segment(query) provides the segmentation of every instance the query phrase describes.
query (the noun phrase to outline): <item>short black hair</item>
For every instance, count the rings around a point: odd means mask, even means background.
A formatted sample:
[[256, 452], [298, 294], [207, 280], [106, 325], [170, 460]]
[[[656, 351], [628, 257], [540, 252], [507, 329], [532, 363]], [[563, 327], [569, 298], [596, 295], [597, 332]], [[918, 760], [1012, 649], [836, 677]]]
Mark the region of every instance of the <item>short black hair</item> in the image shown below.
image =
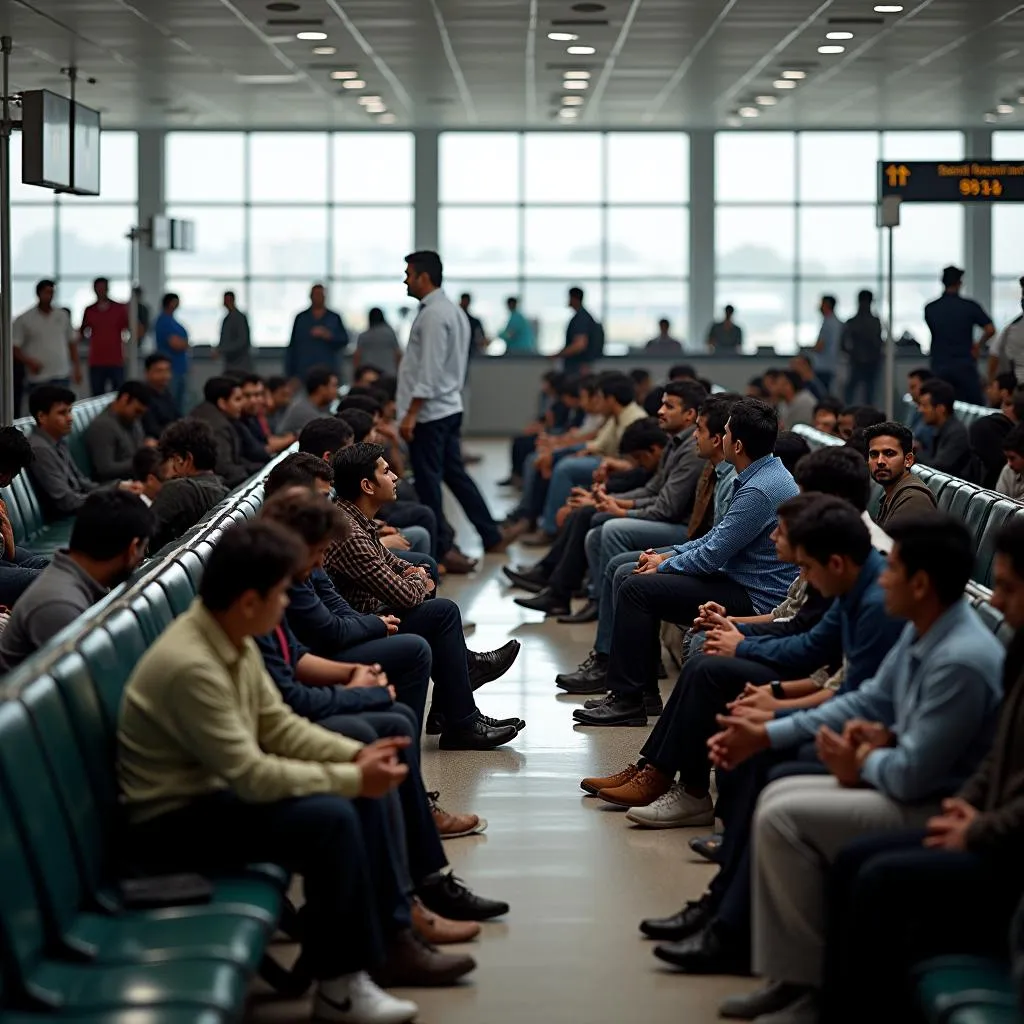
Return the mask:
[[290, 454], [271, 469], [264, 482], [264, 496], [268, 498], [277, 492], [290, 486], [313, 488], [317, 479], [333, 484], [333, 473], [330, 463], [316, 454], [305, 452], [296, 452]]
[[975, 563], [975, 549], [971, 533], [961, 521], [945, 513], [936, 511], [912, 517], [901, 518], [886, 525], [886, 530], [894, 542], [894, 555], [904, 567], [908, 578], [922, 571], [930, 578], [940, 602], [949, 607], [962, 597], [973, 572]]
[[643, 384], [651, 379], [651, 374], [646, 369], [640, 368], [635, 368], [630, 370], [628, 375], [635, 384]]
[[370, 373], [376, 374], [378, 378], [383, 375], [383, 370], [379, 367], [370, 363], [360, 363], [359, 367], [353, 372], [353, 381], [358, 382], [364, 376]]
[[322, 457], [324, 452], [334, 453], [353, 441], [354, 433], [350, 424], [345, 420], [336, 416], [324, 416], [313, 419], [303, 427], [298, 437], [299, 452]]
[[292, 493], [280, 489], [265, 501], [260, 510], [259, 520], [277, 523], [296, 533], [309, 548], [322, 544], [326, 541], [341, 538], [346, 532], [345, 521], [339, 509], [328, 499], [309, 490], [304, 493], [293, 487]]
[[999, 390], [1014, 392], [1018, 385], [1016, 374], [1012, 371], [1002, 371], [996, 375], [995, 382]]
[[931, 369], [926, 367], [918, 367], [908, 372], [906, 377], [916, 379], [922, 382], [922, 383], [933, 378], [933, 373]]
[[75, 393], [68, 388], [58, 385], [49, 384], [40, 386], [32, 390], [29, 396], [29, 412], [34, 419], [38, 420], [39, 415], [49, 413], [55, 405], [62, 404], [73, 405], [76, 399]]
[[826, 396], [817, 403], [814, 409], [815, 416], [818, 412], [824, 410], [832, 412], [838, 417], [841, 412], [843, 407], [841, 402], [835, 398]]
[[619, 447], [619, 455], [626, 456], [637, 452], [648, 451], [655, 447], [665, 447], [668, 443], [668, 436], [653, 417], [646, 417], [631, 424], [624, 430]]
[[773, 407], [760, 399], [752, 398], [744, 398], [734, 404], [730, 412], [728, 426], [734, 440], [742, 443], [745, 454], [754, 461], [773, 453], [779, 430], [777, 413]]
[[954, 412], [955, 402], [955, 391], [952, 385], [941, 379], [933, 377], [921, 384], [920, 394], [930, 396], [933, 406], [945, 406], [951, 416]]
[[233, 377], [224, 375], [213, 377], [206, 381], [203, 390], [204, 399], [215, 406], [220, 400], [228, 400], [233, 392], [240, 388], [240, 383]]
[[597, 374], [583, 374], [578, 380], [578, 386], [581, 391], [585, 390], [592, 394], [596, 393], [599, 387]]
[[699, 410], [708, 398], [708, 393], [702, 385], [695, 381], [687, 380], [671, 380], [661, 387], [662, 395], [671, 395], [679, 398], [682, 402], [684, 410]]
[[147, 541], [156, 531], [156, 518], [140, 497], [124, 490], [113, 488], [103, 488], [88, 495], [76, 515], [69, 542], [71, 551], [99, 561], [107, 561], [124, 552], [131, 541], [136, 539]]
[[1018, 385], [1013, 394], [1012, 401], [1014, 414], [1018, 422], [1024, 422], [1024, 387]]
[[264, 597], [281, 582], [293, 578], [300, 569], [306, 556], [302, 543], [295, 533], [277, 524], [257, 520], [233, 525], [224, 532], [211, 553], [199, 586], [199, 596], [207, 609], [213, 612], [225, 612], [248, 591], [255, 591]]
[[865, 444], [869, 446], [870, 442], [882, 436], [894, 437], [898, 441], [904, 455], [911, 453], [913, 449], [914, 438], [911, 430], [904, 425], [895, 421], [885, 421], [866, 428], [863, 435]]
[[176, 301], [180, 301], [179, 295], [176, 293], [170, 292], [163, 295], [161, 301], [161, 307], [166, 309], [169, 304]]
[[35, 286], [35, 292], [38, 297], [44, 288], [56, 288], [55, 280], [50, 279], [40, 279]]
[[836, 297], [830, 294], [823, 295], [821, 300], [823, 304], [827, 304], [830, 308], [834, 310], [837, 305], [837, 301]]
[[286, 376], [276, 375], [272, 375], [266, 379], [265, 383], [266, 389], [270, 392], [274, 392], [289, 384], [289, 380]]
[[670, 367], [668, 374], [670, 380], [683, 379], [687, 379], [696, 380], [698, 376], [694, 366], [690, 364], [677, 364]]
[[810, 446], [803, 437], [792, 431], [779, 431], [773, 451], [773, 454], [780, 459], [787, 470], [792, 474], [798, 462], [810, 452]]
[[599, 376], [598, 389], [607, 398], [615, 400], [620, 406], [626, 406], [634, 401], [635, 395], [633, 382], [628, 376], [618, 373], [610, 373]]
[[393, 374], [382, 374], [375, 384], [376, 388], [386, 395], [388, 401], [395, 401], [397, 390], [397, 377]]
[[426, 273], [434, 287], [440, 287], [443, 280], [443, 265], [439, 254], [432, 250], [421, 250], [408, 254], [405, 258], [405, 262], [410, 265], [417, 274]]
[[378, 307], [372, 307], [368, 313], [368, 322], [370, 326], [373, 326], [381, 324], [385, 322], [385, 317], [383, 311]]
[[559, 380], [556, 390], [557, 396], [564, 397], [579, 398], [579, 382], [572, 378], [564, 377]]
[[755, 389], [761, 397], [767, 397], [768, 393], [764, 383], [764, 376], [755, 376], [748, 381], [747, 387]]
[[858, 566], [864, 565], [873, 549], [870, 533], [859, 512], [848, 502], [839, 498], [823, 494], [799, 516], [787, 524], [789, 541], [794, 548], [801, 547], [808, 556], [820, 564], [826, 563], [831, 556], [838, 555], [848, 557]]
[[217, 443], [211, 427], [203, 421], [192, 418], [183, 418], [168, 425], [161, 434], [159, 441], [159, 449], [162, 459], [166, 461], [175, 456], [186, 458], [191, 455], [195, 469], [199, 471], [213, 471], [217, 463]]
[[0, 472], [13, 478], [32, 463], [34, 456], [29, 440], [21, 430], [13, 425], [0, 427]]
[[386, 454], [383, 446], [364, 442], [355, 444], [336, 453], [332, 461], [335, 491], [340, 499], [355, 501], [361, 493], [361, 482], [374, 479], [377, 469], [377, 461]]
[[1003, 440], [1001, 448], [1004, 452], [1013, 452], [1019, 454], [1024, 455], [1024, 423], [1017, 423], [1012, 427]]
[[735, 311], [734, 306], [730, 305], [726, 305], [724, 308], [726, 315], [731, 316]]
[[255, 384], [260, 385], [265, 385], [264, 379], [260, 374], [252, 371], [248, 371], [240, 374], [241, 382], [243, 385], [251, 385]]
[[337, 378], [336, 371], [325, 365], [318, 365], [311, 368], [306, 374], [304, 383], [307, 393], [311, 394], [320, 388], [328, 385], [332, 377]]
[[777, 515], [780, 520], [784, 521], [788, 529], [789, 525], [811, 508], [820, 500], [821, 495], [816, 493], [800, 493], [786, 500], [778, 506]]
[[156, 447], [145, 446], [136, 450], [132, 458], [131, 471], [131, 479], [143, 482], [151, 475], [162, 478], [161, 467], [164, 460], [161, 453]]
[[126, 380], [120, 386], [117, 392], [118, 399], [126, 395], [130, 398], [148, 407], [153, 397], [153, 389], [143, 382], [136, 380]]
[[848, 502], [860, 513], [866, 511], [870, 499], [871, 479], [864, 457], [849, 447], [832, 445], [814, 450], [800, 459], [793, 474], [796, 482], [804, 493], [822, 493], [840, 498]]
[[584, 290], [578, 286], [573, 286], [569, 288], [569, 293], [570, 298], [576, 298], [582, 302], [584, 295]]
[[1014, 572], [1019, 578], [1024, 579], [1024, 519], [1020, 516], [1012, 516], [996, 534], [994, 546], [995, 554], [1002, 554], [1010, 560]]
[[798, 373], [788, 368], [778, 371], [778, 375], [786, 378], [792, 386], [795, 392], [799, 392], [805, 388], [805, 383]]
[[373, 416], [364, 410], [355, 408], [348, 408], [340, 411], [336, 414], [338, 419], [348, 424], [352, 432], [356, 444], [362, 443], [373, 430]]
[[381, 414], [383, 409], [383, 404], [367, 393], [348, 393], [340, 400], [337, 407], [338, 412], [354, 409], [362, 410], [373, 416]]
[[735, 401], [720, 395], [711, 395], [702, 402], [698, 411], [698, 416], [705, 418], [708, 431], [711, 436], [723, 436]]
[[853, 419], [854, 417], [854, 427], [866, 429], [879, 423], [886, 421], [886, 414], [881, 410], [872, 406], [859, 406], [854, 408]]
[[155, 352], [148, 355], [144, 361], [144, 369], [147, 371], [157, 364], [164, 363], [171, 364], [170, 357], [163, 353]]

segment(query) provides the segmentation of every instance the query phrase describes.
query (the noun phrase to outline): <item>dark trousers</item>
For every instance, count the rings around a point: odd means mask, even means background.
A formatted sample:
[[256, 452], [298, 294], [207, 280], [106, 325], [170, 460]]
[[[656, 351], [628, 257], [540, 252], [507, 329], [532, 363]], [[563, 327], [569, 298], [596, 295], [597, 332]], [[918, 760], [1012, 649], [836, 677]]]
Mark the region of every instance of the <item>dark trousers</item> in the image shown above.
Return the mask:
[[439, 527], [437, 518], [432, 510], [422, 503], [409, 501], [399, 500], [385, 504], [379, 512], [379, 518], [400, 530], [410, 526], [422, 526], [430, 535], [432, 557], [436, 559], [442, 556], [438, 549]]
[[696, 616], [699, 604], [714, 600], [728, 608], [731, 614], [743, 616], [756, 613], [744, 588], [725, 575], [698, 576], [670, 573], [651, 573], [631, 576], [620, 588], [616, 604], [608, 676], [609, 688], [621, 696], [638, 701], [643, 691], [656, 679], [660, 650], [660, 622], [665, 621], [689, 625]]
[[432, 660], [430, 644], [422, 637], [409, 634], [392, 636], [356, 644], [334, 653], [336, 660], [366, 664], [379, 663], [395, 688], [398, 700], [414, 712], [417, 722], [422, 726], [431, 671]]
[[759, 684], [778, 679], [778, 672], [766, 666], [743, 659], [701, 655], [688, 660], [684, 665], [669, 700], [641, 752], [644, 758], [665, 774], [671, 776], [678, 772], [682, 784], [695, 790], [708, 791], [710, 764], [708, 757], [707, 741], [718, 729], [715, 716], [725, 713], [727, 703], [740, 695], [747, 681]]
[[863, 396], [862, 405], [874, 406], [880, 368], [879, 364], [851, 364], [848, 368], [848, 374], [843, 398], [848, 406], [856, 403], [858, 393]]
[[421, 566], [427, 570], [428, 574], [436, 586], [439, 582], [438, 567], [437, 562], [429, 555], [409, 550], [397, 553], [396, 557], [411, 565]]
[[413, 887], [446, 866], [447, 862], [432, 814], [421, 773], [419, 741], [421, 724], [411, 709], [398, 702], [390, 710], [331, 716], [318, 722], [323, 727], [365, 744], [384, 737], [409, 736], [413, 743], [399, 754], [399, 759], [409, 766], [408, 775], [398, 788], [404, 843], [399, 843], [395, 851], [396, 857], [406, 865]]
[[980, 382], [979, 372], [977, 364], [972, 360], [960, 363], [944, 364], [932, 364], [931, 368], [937, 377], [946, 381], [953, 386], [956, 400], [982, 406], [986, 405]]
[[569, 516], [563, 529], [559, 534], [555, 546], [558, 550], [558, 559], [549, 578], [548, 585], [554, 589], [558, 594], [567, 598], [581, 587], [588, 568], [586, 549], [586, 538], [590, 529], [612, 518], [609, 514], [598, 512], [594, 507], [588, 506], [576, 510]]
[[9, 560], [0, 555], [0, 605], [11, 607], [31, 583], [35, 581], [49, 563], [49, 559], [22, 548], [17, 548], [13, 558]]
[[[894, 1023], [919, 1019], [909, 982], [912, 965], [922, 960], [951, 953], [1007, 957], [1009, 943], [1008, 928], [1024, 885], [1021, 864], [1003, 863], [968, 852], [925, 849], [923, 829], [867, 835], [846, 846], [832, 865], [827, 882], [827, 936], [824, 985], [826, 1004], [822, 1019], [842, 1024], [869, 1019]], [[877, 1001], [877, 992], [888, 993], [887, 999]], [[863, 982], [870, 977], [869, 992]]]
[[400, 617], [399, 635], [412, 634], [422, 637], [430, 646], [432, 662], [431, 672], [435, 685], [433, 699], [435, 708], [443, 715], [448, 726], [456, 726], [476, 715], [476, 708], [468, 673], [467, 652], [461, 614], [457, 605], [446, 598], [436, 598], [411, 609], [398, 609], [388, 612]]
[[[486, 503], [476, 485], [465, 469], [462, 456], [460, 435], [462, 414], [458, 413], [438, 420], [417, 424], [413, 440], [410, 445], [410, 457], [418, 492], [423, 502], [434, 512], [439, 526], [444, 521], [442, 484], [447, 485], [480, 536], [485, 548], [498, 544], [502, 537]], [[451, 547], [451, 543], [445, 549], [442, 542], [442, 557]]]
[[89, 372], [90, 392], [92, 396], [100, 396], [109, 391], [117, 391], [125, 381], [125, 371], [124, 366], [95, 366], [89, 365]]
[[815, 373], [827, 393], [831, 393], [831, 387], [833, 379], [835, 375], [833, 371], [828, 371], [816, 370]]
[[254, 862], [269, 861], [303, 877], [305, 903], [302, 909], [303, 964], [316, 979], [327, 979], [376, 966], [383, 958], [385, 936], [410, 926], [409, 905], [400, 874], [391, 857], [391, 827], [386, 800], [350, 799], [332, 795], [317, 795], [265, 803], [244, 802], [232, 792], [225, 790], [198, 799], [184, 807], [127, 830], [128, 863], [149, 873], [197, 872], [204, 874], [233, 873]]
[[519, 435], [513, 439], [511, 447], [511, 474], [518, 477], [522, 476], [526, 459], [536, 446], [536, 435]]

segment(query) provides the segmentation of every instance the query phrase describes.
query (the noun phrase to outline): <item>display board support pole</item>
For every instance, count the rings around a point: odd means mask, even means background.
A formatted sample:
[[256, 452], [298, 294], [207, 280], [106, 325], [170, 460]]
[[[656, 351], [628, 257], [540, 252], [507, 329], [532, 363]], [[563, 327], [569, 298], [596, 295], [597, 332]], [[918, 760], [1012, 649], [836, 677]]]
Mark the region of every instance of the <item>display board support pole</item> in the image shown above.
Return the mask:
[[900, 211], [901, 201], [899, 197], [887, 196], [882, 199], [878, 214], [878, 227], [886, 228], [888, 233], [887, 275], [887, 316], [888, 320], [886, 336], [884, 382], [885, 394], [885, 412], [888, 419], [893, 421], [895, 406], [895, 350], [896, 344], [894, 298], [894, 229], [900, 225]]
[[2, 116], [0, 120], [0, 426], [12, 423], [18, 411], [14, 407], [14, 367], [11, 305], [11, 228], [10, 142], [12, 129], [9, 92], [9, 66], [13, 38], [4, 35], [0, 40], [2, 55], [2, 73], [0, 77], [0, 89], [2, 93]]
[[130, 243], [129, 264], [129, 280], [130, 292], [128, 305], [129, 311], [129, 338], [127, 356], [127, 375], [129, 379], [138, 378], [141, 366], [140, 357], [140, 346], [142, 340], [139, 336], [138, 296], [136, 290], [139, 284], [140, 266], [139, 249], [143, 230], [134, 225], [126, 236]]

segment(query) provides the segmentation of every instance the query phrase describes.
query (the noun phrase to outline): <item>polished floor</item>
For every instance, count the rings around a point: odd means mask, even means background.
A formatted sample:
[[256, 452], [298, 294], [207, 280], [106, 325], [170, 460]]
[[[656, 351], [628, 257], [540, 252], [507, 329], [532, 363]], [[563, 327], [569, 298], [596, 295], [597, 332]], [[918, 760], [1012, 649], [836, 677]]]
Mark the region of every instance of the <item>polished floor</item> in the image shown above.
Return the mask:
[[[480, 893], [508, 900], [513, 907], [506, 921], [485, 925], [480, 939], [467, 948], [479, 963], [469, 982], [453, 989], [407, 991], [422, 1009], [418, 1020], [427, 1024], [521, 1024], [526, 1021], [616, 1024], [634, 1019], [645, 1024], [700, 1024], [717, 1019], [716, 1007], [725, 995], [751, 987], [752, 982], [733, 978], [686, 978], [662, 968], [635, 927], [642, 916], [671, 912], [700, 893], [714, 870], [690, 853], [686, 840], [703, 830], [648, 831], [629, 826], [621, 812], [584, 795], [578, 786], [581, 776], [614, 771], [635, 759], [647, 729], [574, 729], [570, 711], [586, 699], [560, 695], [552, 680], [557, 672], [573, 668], [589, 651], [594, 626], [562, 626], [516, 606], [500, 571], [506, 556], [488, 556], [473, 576], [447, 579], [441, 593], [459, 603], [465, 620], [476, 624], [467, 637], [471, 649], [489, 650], [515, 636], [524, 646], [511, 672], [478, 692], [478, 704], [487, 715], [524, 717], [528, 726], [511, 745], [491, 753], [450, 753], [437, 750], [436, 740], [424, 739], [423, 767], [428, 787], [441, 790], [443, 807], [477, 812], [490, 822], [484, 835], [449, 841], [445, 846], [456, 873]], [[514, 502], [516, 495], [495, 485], [507, 470], [507, 444], [477, 441], [466, 445], [486, 458], [471, 469], [499, 519]], [[309, 1016], [309, 1004], [278, 999], [257, 983], [250, 1016], [252, 1021], [296, 1021]], [[457, 508], [450, 513], [464, 551], [478, 553], [479, 541]], [[508, 560], [533, 562], [538, 551], [515, 546]], [[293, 951], [279, 946], [274, 954], [289, 960]], [[662, 683], [665, 695], [675, 679]]]

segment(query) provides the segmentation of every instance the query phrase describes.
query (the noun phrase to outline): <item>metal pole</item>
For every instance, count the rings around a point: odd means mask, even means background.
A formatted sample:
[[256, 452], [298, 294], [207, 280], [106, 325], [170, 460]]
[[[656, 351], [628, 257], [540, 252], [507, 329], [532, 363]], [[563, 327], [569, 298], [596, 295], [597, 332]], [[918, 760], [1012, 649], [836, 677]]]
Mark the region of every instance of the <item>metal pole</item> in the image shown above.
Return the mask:
[[139, 346], [141, 341], [138, 337], [138, 298], [135, 291], [138, 281], [138, 275], [140, 230], [137, 226], [133, 226], [128, 235], [130, 246], [129, 273], [130, 294], [129, 301], [129, 326], [130, 338], [128, 344], [127, 362], [128, 366], [128, 378], [134, 378], [138, 376], [140, 366], [139, 355]]
[[888, 229], [888, 265], [887, 269], [888, 285], [888, 323], [885, 371], [885, 411], [890, 422], [894, 417], [895, 364], [894, 283], [894, 227], [890, 225]]
[[10, 146], [11, 128], [9, 89], [9, 66], [13, 39], [5, 35], [0, 40], [2, 55], [2, 118], [0, 122], [0, 379], [0, 425], [11, 424], [17, 413], [14, 407], [14, 368], [11, 305], [11, 237], [10, 228], [11, 206], [10, 175]]

